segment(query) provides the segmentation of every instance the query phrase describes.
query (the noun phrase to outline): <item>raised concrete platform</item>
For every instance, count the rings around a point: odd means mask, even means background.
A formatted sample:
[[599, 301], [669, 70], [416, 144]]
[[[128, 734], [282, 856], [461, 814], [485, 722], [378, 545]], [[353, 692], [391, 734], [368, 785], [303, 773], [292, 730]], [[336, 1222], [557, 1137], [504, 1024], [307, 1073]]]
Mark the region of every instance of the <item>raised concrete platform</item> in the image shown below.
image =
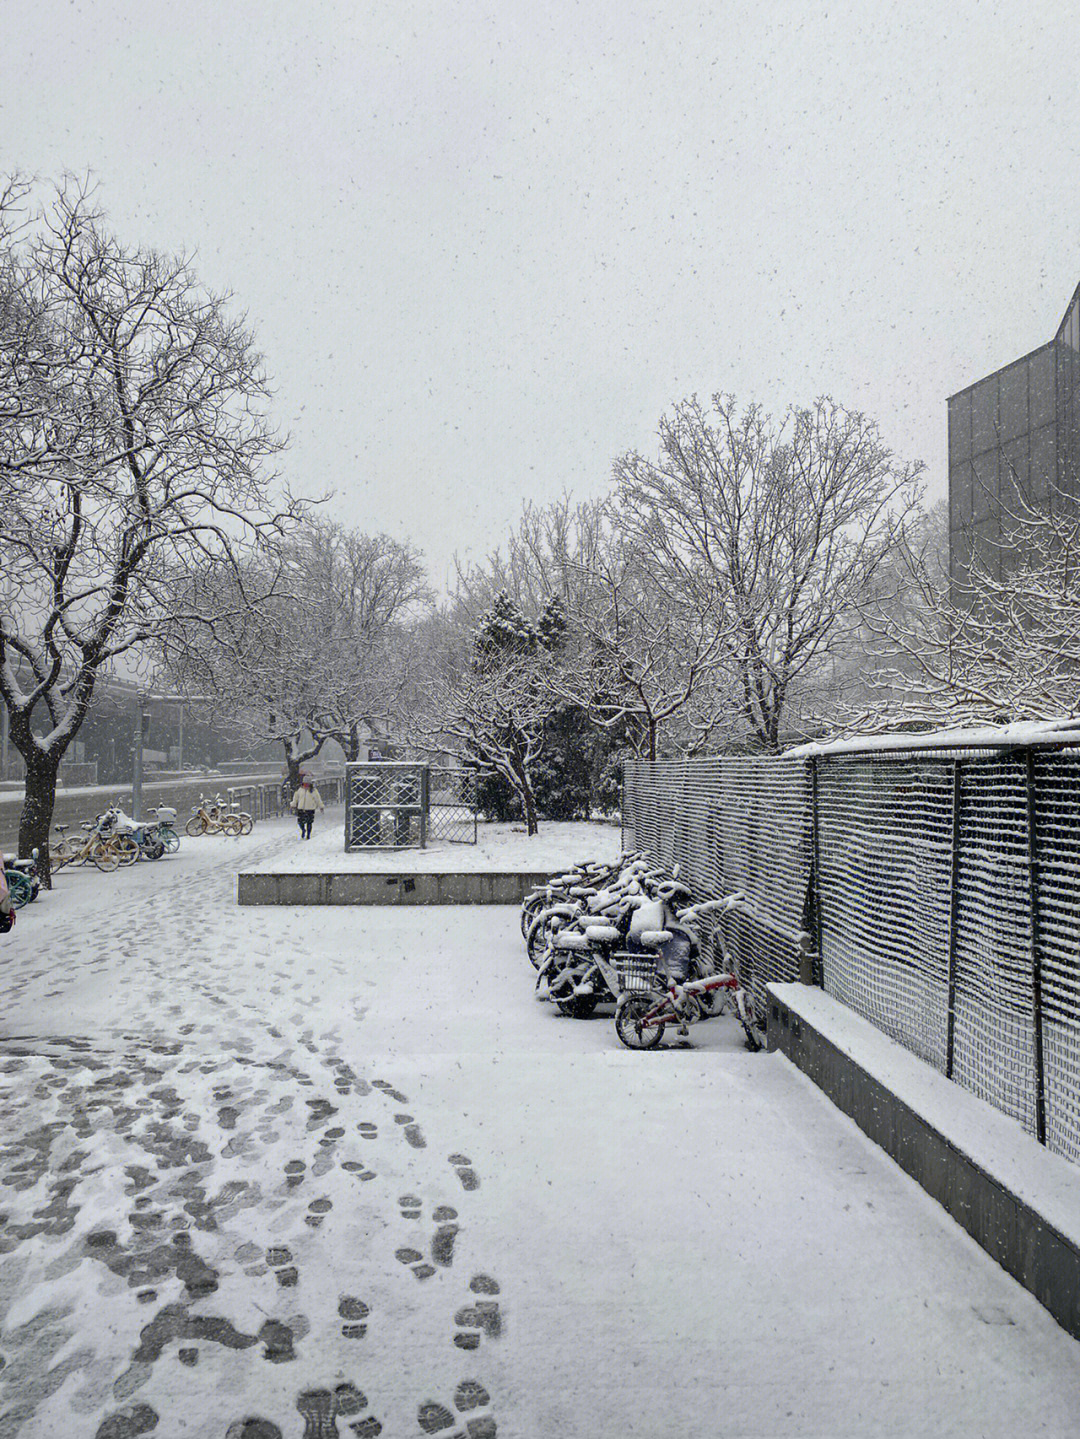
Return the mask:
[[520, 904], [527, 893], [550, 877], [551, 871], [535, 872], [345, 872], [339, 873], [263, 872], [251, 871], [238, 874], [237, 901], [239, 905], [376, 905], [399, 904], [432, 905], [459, 904]]
[[477, 844], [437, 843], [425, 849], [343, 851], [343, 831], [332, 823], [316, 826], [312, 841], [300, 841], [263, 863], [238, 874], [237, 900], [243, 905], [519, 904], [526, 893], [556, 873], [581, 860], [614, 861], [621, 851], [621, 828], [612, 824], [543, 822], [538, 835], [527, 837], [522, 826], [507, 824], [480, 824]]
[[1080, 1339], [1080, 1167], [1039, 1145], [1018, 1123], [946, 1078], [823, 991], [799, 984], [769, 985], [768, 1048], [782, 1052], [945, 1209], [1003, 1268], [1029, 1290], [1070, 1334]]

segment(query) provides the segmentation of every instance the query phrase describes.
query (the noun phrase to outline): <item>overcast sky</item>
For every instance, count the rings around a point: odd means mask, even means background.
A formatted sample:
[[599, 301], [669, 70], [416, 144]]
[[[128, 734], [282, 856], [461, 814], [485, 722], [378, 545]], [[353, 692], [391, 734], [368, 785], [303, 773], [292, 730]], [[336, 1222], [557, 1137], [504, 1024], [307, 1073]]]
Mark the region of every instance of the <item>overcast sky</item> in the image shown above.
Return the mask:
[[90, 170], [120, 238], [193, 253], [205, 283], [232, 290], [250, 317], [277, 393], [276, 420], [293, 438], [284, 468], [299, 492], [335, 491], [332, 509], [342, 521], [414, 540], [441, 582], [453, 558], [486, 554], [530, 499], [603, 493], [614, 456], [632, 447], [653, 453], [657, 419], [677, 398], [724, 389], [779, 410], [826, 393], [873, 416], [900, 457], [925, 461], [933, 495], [944, 494], [945, 397], [1051, 337], [1080, 274], [1080, 7], [1071, 3], [759, 0], [715, 4], [412, 0], [193, 0], [181, 5], [153, 0], [5, 0], [0, 50], [2, 165], [47, 176]]

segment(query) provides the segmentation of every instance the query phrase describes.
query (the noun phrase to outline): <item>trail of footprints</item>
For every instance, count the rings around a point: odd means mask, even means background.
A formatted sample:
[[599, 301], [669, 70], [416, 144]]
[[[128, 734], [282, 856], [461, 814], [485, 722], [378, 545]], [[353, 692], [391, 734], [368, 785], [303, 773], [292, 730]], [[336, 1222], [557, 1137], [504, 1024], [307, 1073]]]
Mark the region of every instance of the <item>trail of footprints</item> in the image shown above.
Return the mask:
[[[433, 1263], [425, 1262], [423, 1254], [414, 1248], [406, 1246], [396, 1249], [395, 1255], [399, 1262], [410, 1267], [417, 1278], [423, 1280], [429, 1278], [437, 1272], [435, 1266], [450, 1267], [453, 1261], [454, 1242], [459, 1229], [455, 1222], [459, 1216], [453, 1207], [443, 1205], [436, 1208], [432, 1216], [437, 1226], [431, 1240], [430, 1257]], [[420, 1219], [422, 1205], [420, 1199], [412, 1195], [404, 1195], [398, 1200], [402, 1217], [408, 1219]]]
[[[344, 1382], [333, 1389], [312, 1389], [299, 1394], [295, 1406], [305, 1422], [303, 1439], [338, 1439], [340, 1419], [357, 1439], [376, 1439], [384, 1425], [372, 1415], [361, 1416], [369, 1401], [356, 1385]], [[498, 1430], [494, 1417], [476, 1412], [490, 1405], [490, 1396], [479, 1380], [465, 1379], [459, 1383], [449, 1404], [431, 1398], [418, 1405], [417, 1422], [422, 1435], [440, 1434], [443, 1439], [495, 1439]], [[503, 1331], [499, 1301], [500, 1285], [490, 1275], [478, 1273], [468, 1282], [472, 1300], [454, 1314], [453, 1345], [465, 1351], [476, 1351], [484, 1338], [497, 1339]], [[426, 1255], [421, 1248], [402, 1244], [394, 1257], [421, 1282], [452, 1266], [459, 1227], [457, 1209], [441, 1203], [430, 1214], [434, 1225]], [[310, 1167], [301, 1159], [288, 1161], [284, 1166], [286, 1189], [293, 1190], [334, 1165], [333, 1153], [345, 1136], [344, 1128], [326, 1128], [319, 1142], [324, 1151]], [[353, 1342], [366, 1338], [371, 1306], [354, 1295], [342, 1294], [337, 1308], [342, 1337]], [[346, 1065], [339, 1064], [335, 1084], [340, 1093], [378, 1090], [398, 1104], [408, 1104], [406, 1096], [384, 1080], [360, 1081]], [[282, 1289], [296, 1286], [299, 1276], [291, 1249], [283, 1244], [266, 1248], [265, 1263]], [[268, 1420], [252, 1417], [235, 1422], [227, 1431], [226, 1439], [281, 1439], [281, 1431]], [[481, 1182], [468, 1156], [456, 1152], [448, 1156], [449, 1164], [465, 1192], [478, 1190]], [[412, 1115], [401, 1111], [392, 1116], [410, 1147], [426, 1148], [426, 1139]], [[337, 1111], [326, 1100], [306, 1100], [310, 1110], [308, 1130], [319, 1129]], [[424, 1207], [421, 1197], [410, 1193], [398, 1196], [399, 1213], [404, 1220], [421, 1221]], [[317, 1230], [333, 1203], [323, 1195], [311, 1201], [303, 1218], [308, 1226]], [[361, 1181], [373, 1180], [377, 1174], [361, 1162], [346, 1159], [340, 1166]], [[380, 1129], [375, 1122], [361, 1121], [356, 1131], [364, 1141], [376, 1141]], [[233, 1116], [225, 1110], [223, 1127], [231, 1127]]]
[[[384, 1430], [381, 1421], [371, 1415], [356, 1419], [368, 1406], [367, 1396], [353, 1383], [345, 1382], [332, 1389], [315, 1389], [302, 1392], [296, 1400], [297, 1411], [305, 1422], [303, 1439], [339, 1439], [338, 1419], [345, 1419], [349, 1431], [359, 1439], [375, 1439]], [[453, 1409], [437, 1401], [427, 1399], [417, 1407], [417, 1424], [424, 1435], [443, 1433], [445, 1439], [497, 1439], [497, 1424], [490, 1415], [462, 1418], [462, 1425], [449, 1435], [444, 1432], [457, 1426], [460, 1417], [472, 1415], [490, 1404], [490, 1394], [477, 1380], [465, 1379], [458, 1384], [452, 1399]], [[283, 1439], [281, 1428], [266, 1419], [250, 1416], [229, 1425], [225, 1439]], [[146, 1425], [124, 1430], [125, 1436], [145, 1432]]]

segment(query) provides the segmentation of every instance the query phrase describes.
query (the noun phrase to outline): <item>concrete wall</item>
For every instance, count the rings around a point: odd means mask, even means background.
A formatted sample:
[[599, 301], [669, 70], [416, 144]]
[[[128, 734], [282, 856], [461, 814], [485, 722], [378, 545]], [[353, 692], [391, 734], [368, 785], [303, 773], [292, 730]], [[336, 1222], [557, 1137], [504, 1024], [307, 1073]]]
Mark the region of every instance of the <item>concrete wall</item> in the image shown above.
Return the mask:
[[782, 1052], [817, 1084], [827, 1096], [955, 1218], [984, 1249], [1040, 1301], [1069, 1333], [1080, 1339], [1080, 1248], [962, 1151], [779, 998], [770, 993], [768, 1019], [768, 1049]]
[[[190, 808], [202, 796], [212, 799], [219, 791], [226, 798], [228, 788], [245, 784], [275, 782], [275, 777], [264, 772], [250, 775], [216, 775], [161, 782], [143, 781], [144, 809], [159, 805], [172, 805], [178, 809], [178, 825], [181, 829], [189, 816]], [[130, 807], [132, 789], [129, 784], [57, 791], [53, 822], [76, 827], [84, 820], [90, 820], [118, 798], [126, 809]], [[6, 854], [15, 852], [23, 800], [22, 790], [0, 796], [0, 849]]]
[[276, 873], [242, 872], [238, 876], [237, 903], [243, 905], [519, 904], [527, 893], [550, 878], [549, 873], [385, 873]]

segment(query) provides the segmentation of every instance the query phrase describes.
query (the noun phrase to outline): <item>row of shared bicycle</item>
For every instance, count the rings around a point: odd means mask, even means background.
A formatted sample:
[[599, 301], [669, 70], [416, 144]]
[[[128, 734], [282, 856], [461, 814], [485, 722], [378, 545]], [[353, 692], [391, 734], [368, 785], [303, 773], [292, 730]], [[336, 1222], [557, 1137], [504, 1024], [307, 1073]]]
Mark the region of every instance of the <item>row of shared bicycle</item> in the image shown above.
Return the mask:
[[563, 1015], [579, 1019], [591, 1017], [600, 1005], [613, 1006], [614, 1030], [622, 1043], [633, 1050], [659, 1047], [667, 1031], [687, 1037], [690, 1024], [731, 1010], [745, 1033], [747, 1049], [762, 1048], [764, 1022], [754, 998], [741, 984], [717, 921], [746, 899], [742, 892], [695, 904], [689, 888], [679, 880], [679, 866], [664, 870], [640, 852], [625, 854], [616, 863], [586, 862], [559, 874], [524, 898], [520, 923], [530, 960], [537, 972], [537, 997], [551, 1001]]
[[91, 864], [105, 873], [130, 865], [140, 860], [157, 860], [179, 848], [180, 840], [175, 828], [176, 809], [164, 806], [148, 811], [152, 817], [149, 822], [138, 822], [125, 813], [118, 803], [108, 807], [93, 820], [84, 822], [75, 830], [64, 824], [55, 825], [54, 830], [58, 837], [50, 846], [50, 861], [53, 872], [68, 865]]
[[[90, 821], [83, 822], [76, 830], [65, 824], [54, 825], [57, 838], [50, 846], [51, 867], [54, 871], [68, 865], [91, 864], [107, 873], [143, 860], [155, 861], [179, 848], [180, 836], [176, 829], [177, 809], [168, 805], [148, 810], [149, 820], [141, 823], [128, 815], [117, 802]], [[253, 821], [249, 813], [230, 810], [219, 794], [212, 802], [201, 798], [183, 827], [190, 838], [214, 833], [235, 837], [251, 833]], [[36, 854], [33, 859], [17, 862], [29, 870], [36, 862]]]
[[[177, 810], [169, 805], [151, 808], [148, 822], [139, 822], [126, 814], [118, 801], [90, 821], [85, 821], [76, 828], [61, 823], [53, 826], [56, 837], [48, 848], [52, 872], [70, 866], [91, 864], [103, 872], [112, 872], [142, 860], [155, 861], [179, 849], [180, 836], [176, 828]], [[251, 833], [253, 821], [249, 813], [230, 809], [219, 794], [212, 802], [200, 797], [184, 827], [186, 835], [222, 834], [235, 837]], [[4, 859], [4, 874], [14, 908], [21, 908], [37, 899], [41, 887], [40, 852], [35, 848], [29, 857]]]

